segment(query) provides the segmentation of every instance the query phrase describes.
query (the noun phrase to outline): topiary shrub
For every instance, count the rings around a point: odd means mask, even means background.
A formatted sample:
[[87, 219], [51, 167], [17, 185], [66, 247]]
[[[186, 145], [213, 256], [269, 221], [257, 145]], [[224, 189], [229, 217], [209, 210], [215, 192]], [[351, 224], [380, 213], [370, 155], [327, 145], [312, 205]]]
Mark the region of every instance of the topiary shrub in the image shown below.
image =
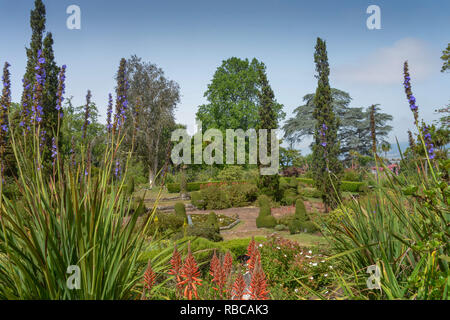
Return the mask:
[[258, 219], [257, 217], [256, 222], [257, 228], [273, 228], [275, 227], [277, 223], [275, 218], [273, 216], [269, 215], [267, 216], [258, 216]]
[[313, 232], [317, 231], [317, 229], [315, 225], [309, 218], [307, 214], [305, 206], [303, 200], [299, 199], [296, 202], [296, 210], [294, 216], [294, 218], [290, 221], [289, 226], [289, 230], [291, 234], [295, 234], [301, 232]]
[[179, 183], [168, 183], [167, 185], [167, 189], [169, 193], [179, 193], [181, 189]]
[[286, 190], [285, 190], [283, 194], [283, 198], [281, 199], [281, 203], [284, 205], [292, 205], [296, 200], [298, 196], [296, 191], [290, 188]]
[[214, 228], [214, 230], [218, 233], [220, 233], [220, 226], [218, 221], [217, 216], [214, 212], [210, 212], [209, 214], [206, 222], [206, 226]]
[[289, 186], [290, 188], [297, 189], [299, 183], [297, 179], [298, 178], [292, 177], [291, 177], [289, 181]]
[[261, 195], [258, 199], [258, 203], [260, 208], [259, 211], [259, 215], [256, 220], [256, 224], [258, 228], [273, 228], [277, 224], [276, 219], [272, 216], [271, 215], [270, 198], [265, 195]]
[[201, 192], [202, 191], [194, 191], [190, 193], [191, 199], [191, 204], [198, 208], [199, 209], [206, 209], [206, 203]]
[[266, 206], [270, 207], [271, 200], [268, 196], [263, 194], [264, 195], [260, 195], [257, 199], [257, 204], [260, 208]]
[[306, 208], [302, 199], [297, 199], [295, 204], [296, 206], [294, 217], [295, 218], [299, 219], [302, 222], [309, 220], [306, 212]]
[[176, 215], [186, 220], [187, 220], [187, 218], [185, 204], [181, 202], [176, 202], [174, 206], [175, 214]]

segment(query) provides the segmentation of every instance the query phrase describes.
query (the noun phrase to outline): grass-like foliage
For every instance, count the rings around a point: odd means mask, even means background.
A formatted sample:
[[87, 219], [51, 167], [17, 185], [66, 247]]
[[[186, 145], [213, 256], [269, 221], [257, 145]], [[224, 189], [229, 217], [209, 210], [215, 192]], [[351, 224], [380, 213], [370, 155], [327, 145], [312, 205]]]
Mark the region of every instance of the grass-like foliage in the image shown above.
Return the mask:
[[[0, 203], [0, 299], [128, 299], [139, 297], [140, 293], [135, 291], [135, 286], [142, 277], [142, 269], [138, 265], [138, 258], [143, 245], [145, 230], [151, 222], [151, 216], [143, 223], [137, 224], [138, 213], [143, 208], [135, 208], [126, 195], [125, 178], [127, 174], [127, 164], [120, 178], [114, 168], [119, 158], [119, 152], [123, 135], [120, 128], [120, 111], [116, 116], [116, 126], [108, 136], [108, 141], [102, 162], [93, 170], [90, 161], [88, 140], [81, 146], [82, 160], [76, 163], [62, 159], [57, 149], [59, 132], [55, 133], [56, 140], [52, 151], [53, 165], [50, 169], [43, 167], [42, 160], [45, 152], [40, 148], [41, 136], [41, 123], [34, 118], [28, 120], [28, 128], [12, 127], [10, 131], [10, 141], [14, 155], [17, 172], [15, 183], [20, 193], [16, 198], [9, 198], [2, 192]], [[68, 266], [77, 266], [80, 271], [80, 286], [77, 290], [66, 284], [73, 273]], [[128, 164], [131, 152], [127, 155], [123, 161]], [[33, 98], [40, 99], [35, 92]]]

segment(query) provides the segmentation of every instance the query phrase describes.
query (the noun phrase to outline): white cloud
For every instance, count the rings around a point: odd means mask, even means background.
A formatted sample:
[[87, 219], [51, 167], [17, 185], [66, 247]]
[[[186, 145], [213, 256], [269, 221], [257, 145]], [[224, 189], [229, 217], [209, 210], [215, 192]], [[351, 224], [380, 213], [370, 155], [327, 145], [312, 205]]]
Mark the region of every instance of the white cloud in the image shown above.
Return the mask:
[[412, 38], [406, 38], [395, 42], [392, 46], [380, 48], [365, 58], [362, 59], [354, 64], [338, 66], [332, 73], [335, 79], [339, 81], [354, 83], [377, 84], [385, 85], [402, 83], [403, 75], [403, 65], [404, 61], [408, 60], [410, 68], [410, 74], [415, 81], [425, 79], [433, 73], [439, 71], [439, 55], [434, 54], [427, 44], [423, 41]]

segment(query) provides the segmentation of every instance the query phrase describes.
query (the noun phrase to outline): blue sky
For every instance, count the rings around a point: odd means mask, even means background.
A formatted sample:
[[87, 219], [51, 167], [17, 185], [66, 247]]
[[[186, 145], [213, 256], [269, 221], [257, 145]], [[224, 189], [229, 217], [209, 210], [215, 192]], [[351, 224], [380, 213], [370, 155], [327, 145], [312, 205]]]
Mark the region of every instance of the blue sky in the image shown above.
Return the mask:
[[[288, 118], [301, 102], [304, 95], [315, 91], [316, 84], [313, 57], [315, 41], [318, 36], [326, 40], [331, 71], [330, 80], [332, 86], [351, 93], [353, 107], [365, 107], [378, 102], [383, 111], [394, 115], [392, 141], [397, 137], [401, 141], [407, 140], [406, 129], [412, 129], [413, 117], [409, 110], [402, 86], [402, 62], [409, 59], [413, 89], [422, 116], [427, 122], [437, 118], [433, 111], [449, 102], [450, 74], [440, 73], [441, 62], [439, 57], [449, 41], [450, 27], [450, 2], [446, 0], [422, 1], [362, 1], [269, 1], [265, 0], [251, 1], [163, 1], [135, 0], [123, 1], [87, 0], [46, 0], [47, 16], [47, 30], [54, 34], [57, 64], [67, 64], [67, 96], [74, 96], [75, 104], [82, 104], [87, 90], [92, 89], [93, 98], [102, 113], [106, 113], [107, 95], [114, 90], [114, 77], [120, 58], [135, 54], [161, 67], [168, 78], [180, 84], [182, 97], [176, 112], [177, 121], [188, 125], [189, 130], [193, 131], [197, 106], [206, 102], [203, 95], [214, 72], [223, 60], [233, 56], [250, 59], [255, 57], [266, 64], [269, 79], [278, 101], [283, 104]], [[26, 61], [25, 48], [30, 40], [29, 13], [33, 6], [33, 0], [10, 1], [0, 0], [0, 63], [7, 61], [11, 63], [13, 99], [18, 102], [21, 92], [21, 79], [24, 73]], [[81, 7], [81, 30], [69, 30], [66, 26], [66, 8], [73, 3]], [[366, 26], [367, 8], [371, 3], [381, 7], [381, 30], [368, 30]], [[304, 153], [308, 152], [305, 143], [300, 145]]]

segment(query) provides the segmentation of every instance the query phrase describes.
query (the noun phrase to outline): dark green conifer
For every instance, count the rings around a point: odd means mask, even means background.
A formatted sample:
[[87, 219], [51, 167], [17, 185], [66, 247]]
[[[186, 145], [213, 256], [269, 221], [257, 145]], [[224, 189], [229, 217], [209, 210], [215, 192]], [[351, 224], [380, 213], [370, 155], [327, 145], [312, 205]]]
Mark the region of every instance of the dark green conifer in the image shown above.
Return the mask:
[[337, 133], [339, 125], [339, 121], [334, 112], [332, 106], [332, 99], [329, 81], [329, 67], [326, 47], [326, 43], [322, 39], [318, 38], [316, 44], [314, 58], [316, 66], [318, 85], [314, 99], [315, 110], [313, 116], [316, 121], [313, 147], [313, 168], [315, 185], [317, 189], [321, 191], [323, 200], [327, 208], [336, 208], [340, 196], [339, 185], [340, 185], [339, 178], [343, 169], [342, 164], [338, 159], [340, 147], [337, 137]]

